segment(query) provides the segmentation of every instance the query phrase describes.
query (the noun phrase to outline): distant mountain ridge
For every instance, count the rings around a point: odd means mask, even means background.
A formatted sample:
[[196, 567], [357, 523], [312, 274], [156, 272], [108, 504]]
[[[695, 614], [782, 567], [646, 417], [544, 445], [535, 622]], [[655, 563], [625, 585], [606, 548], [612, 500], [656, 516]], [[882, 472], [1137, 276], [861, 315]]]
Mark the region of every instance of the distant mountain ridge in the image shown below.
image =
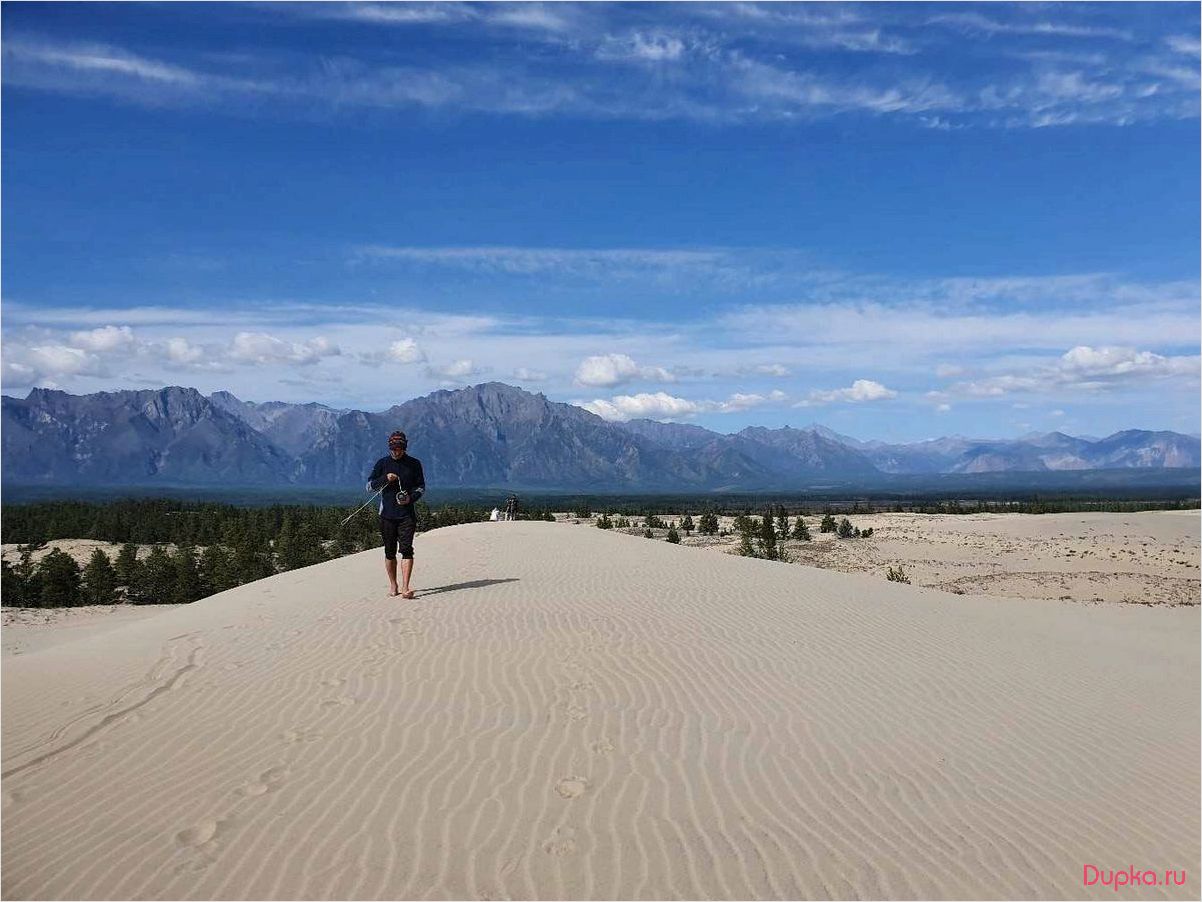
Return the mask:
[[694, 425], [639, 419], [615, 424], [579, 407], [492, 381], [462, 389], [438, 391], [379, 412], [334, 409], [318, 403], [246, 402], [223, 390], [206, 396], [191, 388], [106, 392], [80, 396], [36, 388], [24, 399], [3, 396], [3, 480], [12, 484], [69, 485], [83, 480], [95, 485], [351, 486], [361, 484], [373, 461], [384, 454], [384, 437], [395, 428], [404, 428], [431, 484], [462, 487], [502, 486], [596, 492], [801, 490], [817, 484], [881, 485], [898, 476], [1200, 467], [1202, 439], [1167, 431], [1126, 430], [1095, 440], [1054, 432], [1004, 440], [951, 437], [907, 444], [856, 440], [815, 423], [802, 428], [751, 426], [729, 436]]

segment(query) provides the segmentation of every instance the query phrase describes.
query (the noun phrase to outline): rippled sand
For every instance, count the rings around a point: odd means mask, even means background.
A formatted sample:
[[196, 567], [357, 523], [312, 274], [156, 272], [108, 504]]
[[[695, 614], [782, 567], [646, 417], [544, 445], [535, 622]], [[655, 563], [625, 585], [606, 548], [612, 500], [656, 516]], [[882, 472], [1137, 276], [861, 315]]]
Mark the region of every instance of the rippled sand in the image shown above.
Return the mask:
[[[883, 579], [888, 568], [901, 565], [912, 583], [962, 594], [1159, 605], [1196, 605], [1200, 602], [1202, 516], [1197, 510], [1130, 513], [1000, 514], [943, 515], [903, 513], [847, 514], [854, 527], [874, 529], [872, 538], [843, 540], [817, 531], [822, 516], [805, 517], [813, 538], [812, 542], [785, 541], [786, 550], [794, 563], [841, 571], [871, 574]], [[723, 537], [697, 536], [682, 536], [682, 543], [731, 553], [738, 545], [738, 535]], [[569, 514], [558, 514], [562, 523], [594, 525], [596, 518], [581, 520]], [[721, 528], [733, 530], [733, 517], [721, 517]], [[662, 519], [682, 522], [683, 514], [662, 515]], [[641, 536], [643, 526], [623, 531]], [[654, 537], [663, 540], [667, 531], [656, 529]]]
[[[1199, 858], [1199, 610], [960, 596], [859, 575], [724, 556], [589, 528], [522, 522], [455, 526], [418, 537], [417, 600], [388, 599], [378, 550], [278, 576], [87, 638], [3, 660], [3, 893], [8, 898], [500, 898], [1116, 897], [1112, 889], [1082, 886], [1083, 865], [1196, 869]], [[1116, 895], [1196, 898], [1195, 884]]]

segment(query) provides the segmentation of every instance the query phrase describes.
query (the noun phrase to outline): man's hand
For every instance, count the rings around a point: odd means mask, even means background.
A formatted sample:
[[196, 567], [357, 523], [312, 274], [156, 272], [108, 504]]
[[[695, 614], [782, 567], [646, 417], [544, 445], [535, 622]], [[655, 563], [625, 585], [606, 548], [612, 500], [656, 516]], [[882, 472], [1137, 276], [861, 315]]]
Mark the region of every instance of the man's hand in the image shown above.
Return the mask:
[[398, 490], [396, 497], [396, 504], [403, 506], [411, 503], [411, 499], [408, 493], [404, 490]]
[[388, 472], [387, 475], [387, 480], [389, 483], [393, 483], [397, 481], [398, 477], [396, 473]]

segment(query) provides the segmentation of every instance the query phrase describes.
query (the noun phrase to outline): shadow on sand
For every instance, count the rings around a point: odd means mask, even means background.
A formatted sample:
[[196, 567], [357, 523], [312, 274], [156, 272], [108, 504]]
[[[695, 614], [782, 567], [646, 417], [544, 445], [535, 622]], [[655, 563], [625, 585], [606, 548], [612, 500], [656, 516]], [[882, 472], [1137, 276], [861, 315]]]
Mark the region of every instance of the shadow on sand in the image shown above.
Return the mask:
[[419, 599], [430, 595], [461, 590], [479, 588], [497, 584], [519, 581], [517, 578], [505, 578], [503, 579], [486, 579], [469, 581], [433, 588], [416, 590], [415, 598]]

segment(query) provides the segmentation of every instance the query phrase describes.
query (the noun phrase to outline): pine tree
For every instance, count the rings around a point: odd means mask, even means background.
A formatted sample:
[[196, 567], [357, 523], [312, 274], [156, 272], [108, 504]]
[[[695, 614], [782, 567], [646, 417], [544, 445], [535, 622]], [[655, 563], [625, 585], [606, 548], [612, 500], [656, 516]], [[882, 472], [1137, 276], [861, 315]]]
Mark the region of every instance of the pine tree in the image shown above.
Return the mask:
[[762, 519], [759, 533], [760, 539], [760, 556], [768, 560], [778, 560], [778, 553], [775, 530], [773, 524], [773, 518], [771, 512], [767, 511]]
[[119, 552], [114, 566], [115, 572], [119, 585], [130, 586], [134, 581], [139, 564], [137, 556], [137, 544], [130, 542], [123, 544]]
[[281, 572], [293, 570], [303, 565], [294, 524], [291, 515], [285, 515], [280, 529], [273, 544], [273, 548], [276, 568]]
[[[296, 531], [296, 541], [295, 554], [300, 566], [309, 566], [324, 562], [328, 559], [327, 553], [314, 524], [310, 518], [304, 517]], [[460, 522], [471, 522], [475, 519], [474, 514], [470, 519], [465, 519]]]
[[613, 529], [613, 524], [607, 512], [598, 519], [596, 526], [601, 529]]
[[681, 540], [679, 533], [673, 524], [669, 528], [666, 539], [668, 543], [680, 544]]
[[82, 602], [80, 568], [72, 557], [59, 549], [54, 549], [41, 560], [38, 569], [41, 579], [41, 607], [79, 606]]
[[752, 543], [751, 534], [748, 532], [742, 532], [740, 543], [735, 553], [741, 556], [750, 557], [759, 557]]
[[680, 527], [687, 537], [696, 527], [692, 518], [691, 515], [686, 515], [683, 520]]
[[798, 516], [795, 522], [792, 534], [792, 538], [799, 541], [811, 541], [811, 536], [807, 525], [802, 517]]
[[171, 559], [174, 579], [170, 599], [171, 603], [180, 604], [192, 603], [202, 597], [202, 585], [194, 547], [190, 545], [180, 545]]
[[199, 565], [201, 592], [203, 597], [225, 591], [238, 585], [237, 573], [232, 554], [221, 545], [214, 544], [207, 547], [201, 555]]
[[650, 539], [654, 538], [654, 534], [650, 528], [646, 528], [644, 532], [644, 537]]
[[42, 579], [39, 568], [34, 563], [32, 558], [33, 547], [30, 543], [20, 548], [20, 558], [14, 570], [23, 587], [25, 605], [31, 607], [42, 607]]
[[255, 532], [247, 530], [238, 535], [234, 548], [234, 560], [239, 584], [245, 584], [272, 575], [275, 571], [264, 543]]
[[839, 522], [837, 534], [839, 538], [849, 538], [853, 536], [853, 529], [850, 521], [846, 518], [842, 518], [840, 522]]
[[86, 604], [97, 605], [111, 605], [118, 602], [117, 590], [118, 586], [117, 574], [107, 554], [97, 547], [83, 571], [83, 596]]
[[140, 604], [166, 604], [171, 602], [175, 586], [175, 569], [172, 559], [161, 546], [155, 545], [137, 572], [135, 582], [131, 589], [131, 601]]
[[837, 524], [833, 516], [828, 511], [823, 517], [820, 524], [820, 533], [836, 532], [837, 528]]
[[26, 591], [26, 584], [22, 579], [16, 567], [7, 561], [2, 561], [0, 567], [1, 574], [0, 579], [0, 596], [5, 606], [16, 607], [24, 607], [29, 606]]
[[789, 519], [783, 506], [778, 508], [776, 529], [779, 536], [783, 538], [789, 534]]
[[349, 525], [338, 525], [335, 534], [335, 548], [340, 555], [344, 555], [356, 552], [358, 548]]

